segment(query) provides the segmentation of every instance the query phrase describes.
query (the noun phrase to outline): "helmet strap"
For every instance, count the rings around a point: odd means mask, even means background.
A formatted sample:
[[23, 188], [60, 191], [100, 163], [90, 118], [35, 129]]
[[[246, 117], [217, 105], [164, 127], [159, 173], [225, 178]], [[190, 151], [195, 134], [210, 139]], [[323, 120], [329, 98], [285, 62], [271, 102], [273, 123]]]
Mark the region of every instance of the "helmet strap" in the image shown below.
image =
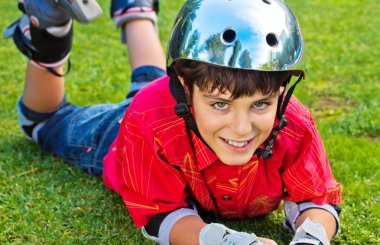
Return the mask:
[[187, 103], [187, 97], [183, 86], [176, 73], [173, 68], [169, 67], [167, 69], [169, 77], [170, 77], [169, 87], [170, 91], [177, 103], [174, 107], [174, 110], [176, 114], [179, 118], [183, 118], [188, 128], [190, 128], [198, 138], [202, 140], [205, 145], [206, 145], [212, 150], [204, 140], [201, 135], [197, 126], [194, 118], [191, 112]]
[[284, 85], [283, 83], [284, 89], [279, 98], [277, 110], [277, 117], [279, 121], [279, 125], [273, 128], [271, 137], [268, 142], [265, 148], [258, 148], [255, 153], [259, 156], [258, 157], [262, 156], [264, 160], [266, 160], [272, 157], [273, 155], [272, 147], [279, 133], [287, 124], [285, 113], [288, 104], [296, 86], [304, 77], [304, 75], [300, 75], [295, 83], [290, 87], [289, 91], [286, 91], [287, 86], [290, 82], [292, 76], [289, 76], [289, 78], [285, 80]]

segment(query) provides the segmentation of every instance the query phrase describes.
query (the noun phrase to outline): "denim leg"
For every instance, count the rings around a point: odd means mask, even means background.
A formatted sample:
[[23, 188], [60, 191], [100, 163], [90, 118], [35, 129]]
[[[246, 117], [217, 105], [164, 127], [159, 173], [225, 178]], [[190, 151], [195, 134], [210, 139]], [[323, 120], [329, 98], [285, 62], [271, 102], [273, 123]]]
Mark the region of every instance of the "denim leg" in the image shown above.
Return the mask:
[[30, 119], [39, 119], [43, 117], [43, 125], [39, 128], [37, 136], [37, 141], [41, 148], [46, 151], [76, 165], [82, 169], [92, 174], [101, 175], [103, 168], [103, 158], [106, 155], [111, 144], [116, 137], [124, 114], [134, 95], [143, 87], [153, 80], [165, 75], [165, 71], [157, 67], [151, 66], [144, 66], [138, 68], [133, 71], [131, 89], [126, 99], [118, 104], [105, 104], [81, 107], [70, 104], [65, 102], [58, 110], [48, 115], [48, 119], [41, 113], [23, 109], [21, 111], [28, 111], [26, 116]]
[[132, 72], [131, 81], [131, 85], [130, 90], [126, 98], [130, 98], [134, 96], [139, 90], [154, 80], [167, 74], [166, 73], [166, 72], [160, 68], [159, 68], [155, 66], [142, 66], [137, 68]]
[[109, 147], [116, 136], [119, 128], [119, 122], [122, 118], [125, 111], [131, 100], [125, 100], [119, 104], [106, 104], [82, 107], [71, 105], [66, 106], [60, 110], [40, 129], [39, 134], [38, 141], [42, 149], [78, 166], [89, 173], [98, 175], [102, 173], [103, 165], [103, 159]]

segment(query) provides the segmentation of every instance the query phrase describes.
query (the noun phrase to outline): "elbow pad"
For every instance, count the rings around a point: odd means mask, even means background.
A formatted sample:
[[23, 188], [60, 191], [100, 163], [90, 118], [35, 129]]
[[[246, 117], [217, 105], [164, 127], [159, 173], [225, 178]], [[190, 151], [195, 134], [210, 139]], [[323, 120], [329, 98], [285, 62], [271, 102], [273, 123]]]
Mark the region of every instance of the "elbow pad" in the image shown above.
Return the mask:
[[186, 216], [194, 215], [199, 217], [199, 215], [195, 205], [191, 205], [185, 208], [180, 208], [175, 210], [171, 212], [162, 213], [155, 216], [141, 229], [143, 236], [160, 244], [161, 245], [169, 245], [169, 238], [171, 230], [176, 222], [180, 219]]
[[295, 223], [300, 214], [305, 211], [312, 208], [317, 208], [322, 209], [330, 213], [335, 217], [337, 228], [335, 235], [336, 236], [340, 231], [340, 220], [339, 218], [340, 208], [335, 205], [326, 204], [320, 205], [314, 203], [310, 201], [299, 203], [297, 203], [289, 201], [285, 201], [284, 204], [284, 209], [286, 218], [284, 221], [284, 226], [291, 230], [294, 234], [296, 231]]

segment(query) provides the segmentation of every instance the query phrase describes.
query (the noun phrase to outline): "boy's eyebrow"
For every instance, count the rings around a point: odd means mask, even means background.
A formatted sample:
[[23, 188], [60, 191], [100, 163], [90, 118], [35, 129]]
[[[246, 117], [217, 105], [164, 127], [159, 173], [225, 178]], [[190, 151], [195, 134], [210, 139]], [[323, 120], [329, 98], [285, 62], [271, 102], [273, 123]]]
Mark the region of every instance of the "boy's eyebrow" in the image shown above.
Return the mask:
[[264, 95], [264, 97], [259, 100], [265, 100], [272, 99], [278, 96], [280, 96], [276, 93], [270, 93], [272, 94]]
[[232, 100], [231, 98], [227, 99], [220, 97], [217, 95], [207, 94], [203, 94], [204, 97], [209, 99], [220, 100], [225, 101], [227, 102]]
[[[220, 100], [222, 101], [229, 102], [233, 100], [235, 100], [230, 98], [226, 99], [221, 97], [218, 96], [220, 95], [207, 94], [203, 94], [204, 97], [208, 99]], [[278, 94], [276, 93], [273, 93], [265, 95], [257, 100], [258, 101], [269, 100], [274, 98], [278, 96]]]

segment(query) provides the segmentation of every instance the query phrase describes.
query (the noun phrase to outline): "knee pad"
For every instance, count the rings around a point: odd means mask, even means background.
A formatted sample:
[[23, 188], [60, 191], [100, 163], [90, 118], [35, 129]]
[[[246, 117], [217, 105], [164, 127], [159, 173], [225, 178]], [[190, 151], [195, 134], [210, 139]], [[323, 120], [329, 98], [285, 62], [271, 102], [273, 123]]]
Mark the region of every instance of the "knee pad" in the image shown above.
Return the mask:
[[20, 97], [17, 103], [17, 107], [19, 122], [20, 127], [22, 132], [28, 139], [32, 140], [37, 143], [38, 143], [38, 133], [39, 129], [46, 123], [43, 121], [35, 121], [28, 118], [26, 116], [23, 111], [23, 107], [25, 107], [22, 102], [22, 98]]
[[64, 107], [68, 104], [66, 100], [66, 96], [64, 96], [61, 102], [56, 109], [49, 112], [38, 112], [31, 109], [24, 104], [21, 96], [18, 100], [17, 104], [17, 108], [20, 128], [26, 137], [38, 143], [38, 133], [41, 128], [45, 125], [47, 121], [53, 117], [56, 112]]

